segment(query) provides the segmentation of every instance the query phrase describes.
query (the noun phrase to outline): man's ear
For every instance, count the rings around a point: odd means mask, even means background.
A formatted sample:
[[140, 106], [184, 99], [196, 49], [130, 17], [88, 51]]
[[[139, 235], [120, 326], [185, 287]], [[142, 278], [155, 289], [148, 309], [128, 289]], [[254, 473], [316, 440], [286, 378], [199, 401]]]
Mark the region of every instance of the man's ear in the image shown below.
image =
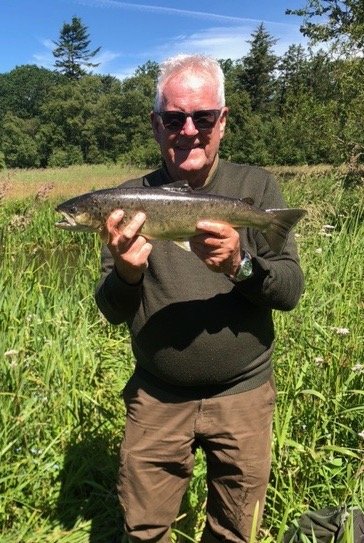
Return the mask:
[[228, 114], [229, 110], [228, 107], [224, 107], [221, 115], [219, 120], [220, 138], [221, 139], [224, 137], [227, 119]]

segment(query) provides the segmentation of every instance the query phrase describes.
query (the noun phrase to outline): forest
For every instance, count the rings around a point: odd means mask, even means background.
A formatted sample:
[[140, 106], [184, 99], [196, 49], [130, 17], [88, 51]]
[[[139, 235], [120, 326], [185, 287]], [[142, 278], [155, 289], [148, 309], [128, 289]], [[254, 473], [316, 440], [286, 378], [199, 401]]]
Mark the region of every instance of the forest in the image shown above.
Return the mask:
[[[364, 106], [363, 9], [360, 0], [340, 2], [325, 0], [321, 2], [309, 1], [306, 9], [292, 12], [302, 16], [302, 32], [310, 39], [308, 48], [293, 43], [281, 57], [274, 54], [275, 38], [260, 23], [250, 37], [248, 54], [237, 60], [219, 59], [226, 77], [226, 102], [230, 109], [228, 127], [221, 151], [222, 156], [234, 161], [261, 164], [344, 164], [361, 161], [364, 144], [363, 122]], [[159, 150], [153, 138], [149, 120], [158, 72], [158, 63], [150, 60], [137, 68], [131, 77], [121, 80], [109, 75], [97, 74], [97, 65], [91, 62], [100, 47], [91, 51], [88, 31], [79, 18], [73, 17], [71, 24], [64, 24], [54, 51], [55, 62], [54, 71], [34, 65], [17, 66], [9, 72], [0, 74], [0, 168], [32, 168], [63, 167], [76, 164], [117, 163], [149, 168], [159, 164]], [[324, 23], [312, 23], [319, 14], [317, 6], [326, 7]], [[70, 59], [70, 50], [77, 44], [78, 56]]]

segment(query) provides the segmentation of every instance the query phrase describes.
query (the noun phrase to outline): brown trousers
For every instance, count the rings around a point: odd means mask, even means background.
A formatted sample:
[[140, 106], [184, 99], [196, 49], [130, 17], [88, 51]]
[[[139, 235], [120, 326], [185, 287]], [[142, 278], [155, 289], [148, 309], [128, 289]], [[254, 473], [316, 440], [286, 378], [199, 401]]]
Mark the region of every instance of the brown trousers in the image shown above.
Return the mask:
[[249, 539], [255, 507], [259, 501], [258, 527], [262, 516], [271, 463], [271, 435], [275, 396], [274, 385], [269, 381], [255, 389], [234, 395], [221, 396], [199, 400], [178, 399], [165, 392], [157, 393], [148, 389], [140, 378], [134, 375], [124, 389], [124, 399], [127, 410], [125, 434], [121, 449], [121, 462], [118, 488], [120, 501], [124, 512], [125, 530], [130, 542], [170, 542], [170, 528], [178, 514], [180, 505], [192, 474], [194, 463], [194, 451], [199, 445], [206, 454], [208, 493], [206, 511], [206, 526], [201, 539], [202, 543], [214, 543], [220, 541], [246, 543]]

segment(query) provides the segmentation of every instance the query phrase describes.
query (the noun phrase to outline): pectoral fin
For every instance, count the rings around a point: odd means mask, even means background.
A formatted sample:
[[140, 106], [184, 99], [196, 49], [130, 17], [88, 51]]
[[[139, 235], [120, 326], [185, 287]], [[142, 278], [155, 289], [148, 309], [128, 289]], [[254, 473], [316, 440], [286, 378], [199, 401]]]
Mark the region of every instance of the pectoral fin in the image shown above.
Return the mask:
[[189, 241], [173, 241], [177, 246], [186, 251], [189, 252], [191, 251], [191, 249]]

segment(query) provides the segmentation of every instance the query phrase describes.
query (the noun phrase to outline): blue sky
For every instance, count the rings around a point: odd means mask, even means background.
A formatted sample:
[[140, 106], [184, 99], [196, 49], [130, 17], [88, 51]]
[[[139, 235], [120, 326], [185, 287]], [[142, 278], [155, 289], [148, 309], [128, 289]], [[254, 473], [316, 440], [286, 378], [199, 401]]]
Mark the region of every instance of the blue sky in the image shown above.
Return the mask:
[[267, 31], [278, 40], [275, 47], [278, 54], [283, 54], [291, 43], [307, 43], [299, 31], [301, 18], [285, 15], [285, 9], [303, 7], [305, 0], [202, 0], [198, 2], [191, 0], [134, 0], [127, 2], [116, 0], [0, 0], [0, 73], [5, 73], [22, 64], [34, 64], [52, 69], [54, 58], [52, 54], [53, 41], [58, 39], [60, 30], [65, 22], [70, 22], [73, 16], [78, 16], [87, 27], [90, 35], [92, 49], [101, 46], [101, 51], [94, 61], [100, 63], [96, 73], [111, 74], [121, 78], [133, 74], [136, 68], [149, 60], [158, 62], [174, 53], [205, 53], [217, 58], [239, 58], [245, 55], [250, 47], [247, 41], [260, 22], [264, 23]]

